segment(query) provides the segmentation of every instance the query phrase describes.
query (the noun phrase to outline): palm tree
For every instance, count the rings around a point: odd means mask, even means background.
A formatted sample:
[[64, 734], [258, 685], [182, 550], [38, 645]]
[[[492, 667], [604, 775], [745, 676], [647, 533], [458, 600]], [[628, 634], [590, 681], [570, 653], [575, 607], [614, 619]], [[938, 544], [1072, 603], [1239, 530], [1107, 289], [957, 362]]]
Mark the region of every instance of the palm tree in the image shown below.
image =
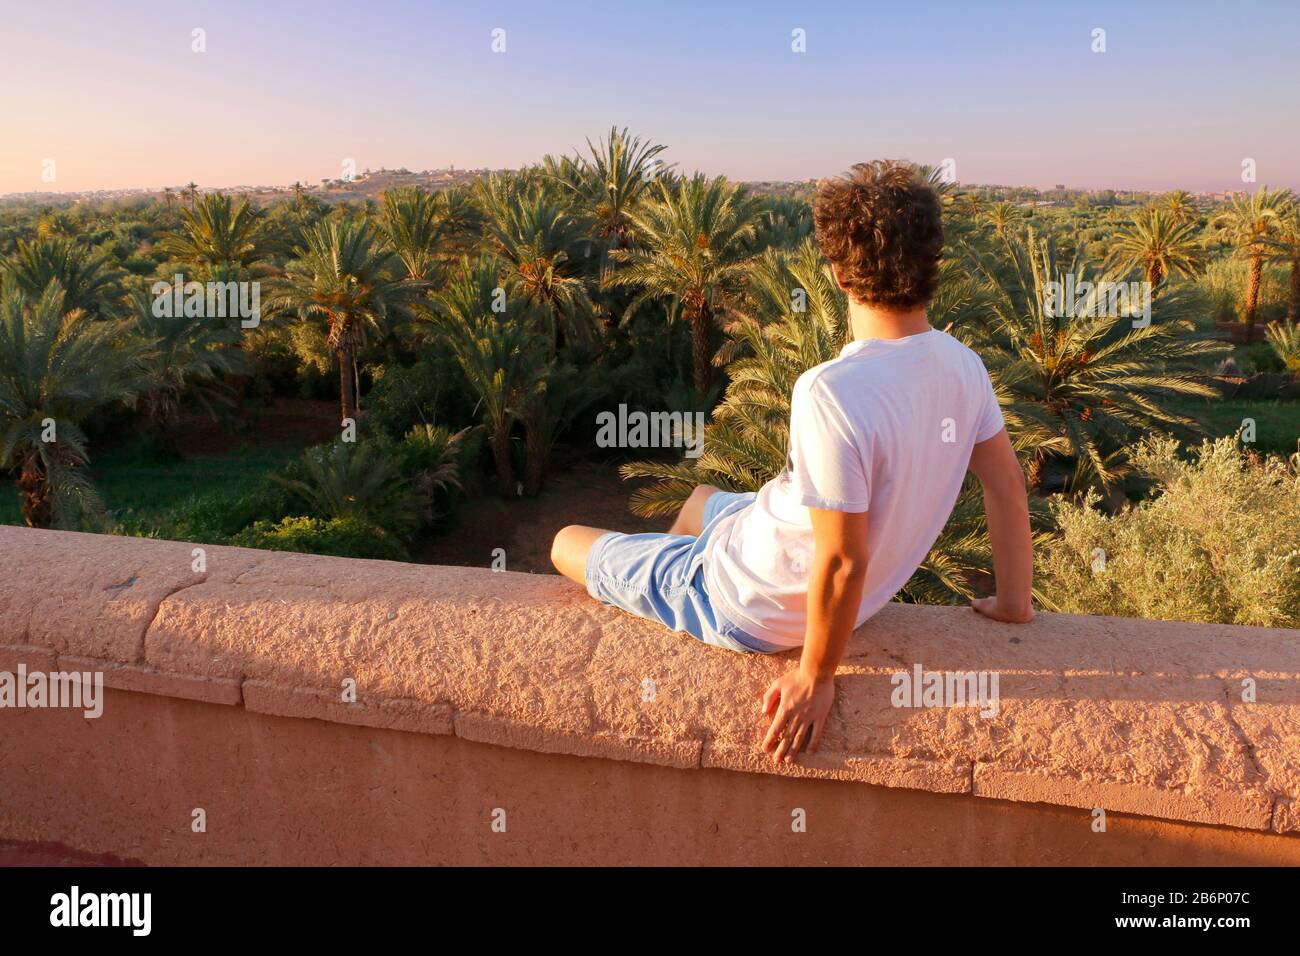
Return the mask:
[[576, 251], [582, 245], [590, 243], [587, 226], [558, 193], [541, 182], [528, 183], [527, 178], [492, 176], [479, 181], [478, 195], [487, 217], [487, 231], [496, 251], [506, 264], [506, 274], [520, 294], [542, 309], [548, 321], [553, 351], [557, 352], [570, 337], [586, 345], [592, 344], [598, 335], [591, 299]]
[[[197, 198], [192, 195], [190, 208], [180, 210], [180, 228], [157, 244], [159, 251], [180, 261], [194, 273], [190, 279], [228, 283], [245, 282], [274, 271], [265, 258], [273, 252], [267, 231], [263, 229], [263, 216], [245, 197], [236, 201], [226, 194], [214, 191]], [[232, 387], [237, 400], [242, 397], [249, 380], [241, 376], [249, 370], [249, 361], [241, 353], [245, 345], [241, 337], [236, 337], [221, 351], [232, 353], [225, 357], [225, 382]], [[155, 408], [152, 401], [168, 392], [153, 395], [148, 408], [155, 413], [164, 410]], [[170, 419], [165, 417], [157, 422], [157, 427], [164, 432]]]
[[190, 393], [211, 415], [216, 404], [230, 404], [232, 395], [223, 377], [249, 374], [249, 367], [243, 352], [234, 347], [240, 339], [238, 326], [204, 317], [159, 317], [154, 314], [153, 297], [144, 289], [135, 289], [129, 297], [132, 333], [139, 339], [141, 358], [152, 380], [139, 399], [145, 419], [163, 436], [177, 422], [183, 397]]
[[1271, 242], [1291, 201], [1288, 191], [1271, 191], [1265, 186], [1253, 194], [1233, 197], [1227, 209], [1213, 219], [1216, 228], [1226, 233], [1237, 254], [1247, 259], [1249, 264], [1245, 320], [1249, 342], [1255, 324], [1264, 263], [1269, 253]]
[[917, 166], [919, 176], [939, 195], [942, 205], [948, 206], [955, 202], [957, 185], [956, 181], [950, 177], [949, 172], [942, 165], [934, 166], [927, 164], [921, 164]]
[[638, 248], [612, 250], [611, 257], [623, 267], [606, 280], [610, 286], [638, 286], [641, 290], [629, 306], [623, 321], [627, 321], [643, 303], [668, 297], [670, 322], [679, 312], [689, 324], [693, 345], [693, 381], [698, 394], [706, 394], [713, 383], [713, 332], [716, 321], [739, 294], [744, 279], [746, 243], [754, 238], [758, 219], [756, 201], [721, 177], [710, 180], [698, 173], [691, 178], [673, 183], [659, 182], [656, 199], [630, 214], [638, 233]]
[[1175, 224], [1194, 223], [1196, 219], [1197, 211], [1194, 200], [1190, 194], [1184, 190], [1179, 189], [1166, 194], [1161, 201], [1163, 208]]
[[1300, 379], [1300, 324], [1275, 323], [1269, 324], [1266, 330], [1266, 338], [1274, 352], [1292, 377]]
[[669, 171], [655, 159], [666, 147], [629, 136], [628, 130], [612, 127], [598, 146], [586, 141], [591, 158], [580, 157], [575, 161], [561, 164], [550, 175], [582, 203], [594, 227], [594, 233], [605, 248], [627, 248], [634, 239], [634, 231], [630, 214], [637, 206], [657, 175]]
[[1292, 324], [1300, 320], [1300, 203], [1293, 199], [1283, 212], [1277, 225], [1277, 230], [1270, 238], [1269, 246], [1272, 253], [1271, 260], [1289, 267], [1289, 293], [1286, 320]]
[[814, 232], [812, 206], [800, 198], [788, 196], [775, 196], [762, 198], [759, 235], [755, 243], [759, 249], [771, 248], [794, 249]]
[[88, 461], [87, 441], [78, 424], [97, 409], [113, 403], [131, 400], [148, 381], [132, 342], [114, 322], [88, 322], [79, 311], [65, 311], [62, 290], [56, 282], [46, 287], [38, 298], [30, 299], [9, 279], [0, 290], [0, 468], [17, 470], [23, 520], [29, 527], [74, 527], [81, 516], [91, 516], [102, 510], [98, 496], [81, 469]]
[[[788, 400], [792, 389], [801, 372], [837, 354], [850, 337], [845, 294], [836, 286], [814, 241], [808, 238], [792, 251], [768, 250], [747, 266], [745, 296], [732, 310], [735, 318], [726, 328], [727, 340], [717, 354], [719, 361], [727, 364], [732, 387], [727, 394], [744, 394], [749, 405], [767, 410]], [[771, 335], [767, 329], [773, 323], [783, 323], [788, 335]], [[776, 437], [781, 438], [788, 422], [774, 423]], [[795, 291], [802, 293], [796, 305]]]
[[196, 183], [191, 181], [183, 188], [190, 204], [192, 210], [194, 208], [198, 194], [198, 187]]
[[52, 211], [40, 217], [37, 225], [36, 234], [38, 239], [55, 238], [73, 238], [78, 234], [77, 222], [65, 211]]
[[435, 195], [416, 186], [387, 190], [382, 197], [382, 223], [391, 246], [406, 269], [409, 279], [423, 281], [430, 279], [436, 264], [436, 253], [441, 233], [439, 210]]
[[516, 415], [524, 429], [525, 468], [522, 486], [524, 494], [535, 495], [540, 491], [549, 468], [554, 446], [561, 433], [580, 412], [590, 407], [592, 400], [603, 393], [598, 386], [591, 384], [587, 369], [547, 359], [544, 353], [534, 353], [525, 365], [522, 378], [524, 385], [516, 405]]
[[465, 184], [439, 190], [434, 194], [439, 222], [440, 238], [437, 254], [440, 264], [451, 265], [458, 263], [461, 257], [472, 253], [480, 244], [484, 223], [484, 214], [475, 203], [473, 192]]
[[972, 220], [980, 219], [984, 206], [984, 199], [978, 191], [969, 190], [962, 193], [955, 201], [960, 212]]
[[504, 497], [514, 495], [514, 475], [510, 439], [512, 425], [545, 373], [541, 359], [548, 353], [538, 333], [533, 328], [522, 296], [510, 296], [505, 264], [491, 255], [482, 255], [475, 260], [464, 258], [444, 289], [433, 297], [434, 318], [442, 339], [453, 354], [468, 384], [478, 395], [494, 461], [499, 493]]
[[1154, 207], [1148, 207], [1138, 214], [1132, 224], [1119, 232], [1116, 243], [1111, 252], [1110, 265], [1123, 272], [1139, 269], [1153, 289], [1170, 275], [1195, 276], [1204, 266], [1204, 252], [1196, 236], [1196, 227], [1192, 222], [1179, 220], [1173, 214]]
[[[995, 323], [975, 344], [1000, 389], [1005, 390], [1018, 414], [1037, 429], [1036, 448], [1029, 466], [1031, 482], [1041, 486], [1046, 478], [1042, 467], [1051, 459], [1073, 461], [1074, 473], [1067, 484], [1077, 491], [1094, 485], [1109, 490], [1125, 473], [1125, 445], [1140, 435], [1159, 430], [1190, 438], [1199, 432], [1197, 423], [1175, 412], [1166, 402], [1185, 396], [1214, 397], [1219, 393], [1204, 382], [1204, 366], [1231, 350], [1222, 343], [1192, 337], [1195, 299], [1188, 289], [1174, 287], [1152, 301], [1151, 322], [1135, 324], [1138, 313], [1133, 303], [1117, 302], [1114, 310], [1094, 279], [1096, 271], [1081, 253], [1067, 266], [1058, 261], [1053, 241], [1037, 239], [1031, 231], [1025, 240], [1008, 240], [1000, 262], [978, 254], [968, 261], [969, 268], [988, 283]], [[1049, 289], [1066, 287], [1072, 274], [1075, 289], [1093, 281], [1092, 291], [1075, 309], [1053, 309]]]
[[181, 213], [182, 233], [166, 237], [159, 245], [160, 251], [203, 269], [227, 265], [246, 266], [256, 258], [260, 227], [258, 212], [242, 197], [237, 203], [224, 193], [208, 193]]
[[991, 205], [983, 216], [984, 224], [992, 226], [996, 235], [1002, 238], [1006, 233], [1008, 228], [1023, 221], [1025, 217], [1023, 210], [1008, 201], [1000, 201]]
[[367, 329], [377, 329], [391, 316], [400, 315], [419, 289], [419, 285], [400, 277], [397, 257], [387, 248], [381, 235], [365, 221], [353, 218], [324, 220], [305, 233], [305, 245], [297, 250], [297, 258], [286, 266], [285, 275], [266, 307], [267, 313], [292, 312], [304, 321], [324, 320], [327, 328], [327, 341], [339, 364], [342, 419], [355, 419], [358, 405], [355, 354], [365, 344]]
[[412, 426], [398, 447], [404, 474], [414, 474], [412, 486], [420, 502], [423, 522], [428, 524], [445, 514], [437, 508], [437, 500], [446, 492], [462, 489], [460, 470], [466, 441], [470, 435], [477, 431], [477, 427], [469, 427], [453, 432], [445, 426], [422, 423]]
[[71, 238], [39, 238], [34, 240], [20, 240], [13, 255], [5, 264], [5, 270], [14, 280], [18, 288], [31, 301], [39, 300], [51, 283], [57, 283], [62, 291], [65, 311], [79, 310], [92, 317], [112, 317], [116, 315], [123, 273], [112, 265], [108, 258]]

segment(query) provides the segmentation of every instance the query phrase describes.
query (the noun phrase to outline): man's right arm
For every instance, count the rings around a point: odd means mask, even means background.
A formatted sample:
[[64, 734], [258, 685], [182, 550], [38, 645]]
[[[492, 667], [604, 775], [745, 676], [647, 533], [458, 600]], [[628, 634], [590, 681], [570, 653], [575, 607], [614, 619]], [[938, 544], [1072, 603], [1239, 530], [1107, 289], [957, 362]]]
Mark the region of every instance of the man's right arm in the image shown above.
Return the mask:
[[969, 468], [978, 478], [983, 489], [988, 528], [993, 554], [996, 589], [994, 596], [974, 599], [971, 606], [978, 612], [994, 619], [1010, 623], [1025, 623], [1033, 619], [1032, 593], [1033, 555], [1025, 476], [1006, 432], [1004, 428], [990, 439], [974, 445]]

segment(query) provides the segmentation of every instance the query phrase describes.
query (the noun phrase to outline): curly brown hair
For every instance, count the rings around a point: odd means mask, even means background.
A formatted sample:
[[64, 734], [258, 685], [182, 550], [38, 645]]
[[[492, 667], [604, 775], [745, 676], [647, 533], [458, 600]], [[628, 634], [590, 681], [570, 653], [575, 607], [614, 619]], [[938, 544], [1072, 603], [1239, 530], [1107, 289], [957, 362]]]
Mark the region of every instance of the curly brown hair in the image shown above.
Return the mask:
[[816, 238], [823, 254], [833, 265], [839, 282], [854, 301], [902, 311], [925, 306], [936, 290], [943, 240], [941, 198], [915, 165], [901, 161], [879, 160], [855, 165], [847, 176], [820, 183], [814, 206]]

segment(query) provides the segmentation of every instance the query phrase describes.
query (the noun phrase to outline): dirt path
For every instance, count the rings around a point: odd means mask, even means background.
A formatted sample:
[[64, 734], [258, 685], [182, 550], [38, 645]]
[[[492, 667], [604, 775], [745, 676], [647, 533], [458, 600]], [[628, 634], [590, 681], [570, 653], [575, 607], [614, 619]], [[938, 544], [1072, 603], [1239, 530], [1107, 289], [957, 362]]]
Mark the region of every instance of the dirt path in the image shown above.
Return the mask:
[[506, 570], [536, 573], [554, 573], [548, 556], [553, 534], [566, 524], [582, 524], [629, 532], [663, 531], [670, 522], [666, 519], [647, 520], [637, 517], [628, 510], [628, 500], [635, 486], [620, 479], [615, 465], [583, 462], [552, 474], [543, 493], [537, 498], [502, 499], [490, 493], [462, 502], [453, 525], [436, 537], [413, 548], [413, 559], [421, 563], [490, 567], [496, 547], [505, 549]]

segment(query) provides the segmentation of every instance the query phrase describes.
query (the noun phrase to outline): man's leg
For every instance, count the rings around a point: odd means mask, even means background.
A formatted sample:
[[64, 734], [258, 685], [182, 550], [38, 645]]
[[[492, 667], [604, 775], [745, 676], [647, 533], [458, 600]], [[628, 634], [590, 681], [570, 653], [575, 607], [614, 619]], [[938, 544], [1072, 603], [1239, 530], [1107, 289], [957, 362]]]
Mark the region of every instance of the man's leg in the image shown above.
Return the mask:
[[694, 536], [698, 536], [703, 531], [705, 506], [709, 497], [720, 490], [714, 486], [706, 485], [697, 485], [683, 506], [668, 533]]
[[570, 525], [561, 529], [554, 538], [551, 550], [551, 560], [557, 570], [572, 581], [585, 586], [585, 572], [588, 554], [595, 541], [608, 532], [604, 529], [578, 525]]
[[[604, 529], [578, 525], [570, 525], [561, 529], [554, 538], [551, 550], [551, 560], [557, 571], [574, 582], [586, 586], [585, 573], [588, 554], [595, 541], [608, 532]], [[710, 496], [721, 489], [707, 485], [699, 485], [694, 489], [669, 530], [670, 534], [697, 536], [702, 532], [705, 503]]]

